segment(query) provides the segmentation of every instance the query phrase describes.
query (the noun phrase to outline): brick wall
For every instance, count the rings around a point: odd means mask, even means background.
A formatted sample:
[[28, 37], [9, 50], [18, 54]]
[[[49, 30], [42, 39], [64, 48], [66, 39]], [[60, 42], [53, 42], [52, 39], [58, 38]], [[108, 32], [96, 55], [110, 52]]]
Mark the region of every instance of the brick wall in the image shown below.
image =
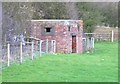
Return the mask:
[[[73, 34], [76, 35], [76, 53], [82, 53], [83, 49], [82, 48], [82, 41], [83, 23], [82, 21], [70, 21], [69, 23], [70, 29], [69, 31], [68, 25], [65, 25], [64, 21], [51, 21], [47, 20], [49, 21], [32, 21], [32, 36], [36, 37], [40, 39], [44, 40], [48, 39], [49, 41], [52, 40], [56, 40], [56, 52], [59, 53], [71, 53], [72, 51], [72, 36]], [[43, 28], [48, 27], [54, 28], [53, 29], [52, 34], [45, 34], [45, 29]], [[45, 49], [45, 46], [44, 47]]]

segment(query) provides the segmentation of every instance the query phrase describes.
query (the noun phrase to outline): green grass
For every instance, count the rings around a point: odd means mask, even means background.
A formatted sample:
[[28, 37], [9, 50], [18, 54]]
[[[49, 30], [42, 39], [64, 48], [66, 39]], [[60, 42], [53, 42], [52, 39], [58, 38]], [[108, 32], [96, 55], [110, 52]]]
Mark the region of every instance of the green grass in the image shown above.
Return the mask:
[[32, 61], [31, 60], [27, 61], [21, 65], [17, 64], [10, 66], [3, 70], [2, 77], [2, 81], [7, 82], [29, 82], [118, 82], [118, 43], [116, 42], [99, 42], [95, 44], [95, 48], [94, 52], [79, 54], [61, 54], [53, 55], [49, 54], [42, 57], [40, 57]]

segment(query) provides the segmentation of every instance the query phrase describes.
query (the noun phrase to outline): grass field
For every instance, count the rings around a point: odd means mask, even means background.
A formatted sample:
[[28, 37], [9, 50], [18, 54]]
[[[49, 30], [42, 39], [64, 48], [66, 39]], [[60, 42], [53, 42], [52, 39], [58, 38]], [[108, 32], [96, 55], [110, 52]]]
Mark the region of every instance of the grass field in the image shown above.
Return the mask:
[[45, 55], [42, 57], [40, 57], [32, 61], [31, 60], [27, 61], [21, 65], [17, 64], [10, 66], [3, 70], [2, 77], [2, 81], [7, 82], [29, 82], [117, 82], [118, 80], [118, 43], [116, 42], [99, 42], [95, 44], [95, 48], [93, 53], [74, 54], [60, 54], [54, 55], [48, 54], [50, 55]]

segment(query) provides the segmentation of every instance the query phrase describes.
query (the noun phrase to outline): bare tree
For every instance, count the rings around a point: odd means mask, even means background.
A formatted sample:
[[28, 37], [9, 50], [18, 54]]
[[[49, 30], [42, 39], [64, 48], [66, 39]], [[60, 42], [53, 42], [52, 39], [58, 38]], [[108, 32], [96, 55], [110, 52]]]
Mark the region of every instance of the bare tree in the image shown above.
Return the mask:
[[78, 20], [79, 19], [78, 14], [78, 10], [76, 6], [76, 2], [69, 2], [65, 4], [67, 5], [66, 6], [67, 14], [68, 14], [70, 19]]
[[29, 35], [30, 33], [31, 32], [27, 30], [30, 30], [30, 25], [31, 27], [30, 21], [31, 21], [34, 10], [34, 9], [31, 4], [32, 3], [20, 2], [4, 2], [3, 5], [3, 10], [2, 8], [3, 12], [2, 11], [3, 15], [2, 13], [3, 17], [2, 15], [3, 19], [3, 25], [2, 29], [3, 31], [2, 38], [3, 36], [3, 41], [7, 38], [5, 37], [9, 37], [8, 40], [14, 35], [21, 34]]

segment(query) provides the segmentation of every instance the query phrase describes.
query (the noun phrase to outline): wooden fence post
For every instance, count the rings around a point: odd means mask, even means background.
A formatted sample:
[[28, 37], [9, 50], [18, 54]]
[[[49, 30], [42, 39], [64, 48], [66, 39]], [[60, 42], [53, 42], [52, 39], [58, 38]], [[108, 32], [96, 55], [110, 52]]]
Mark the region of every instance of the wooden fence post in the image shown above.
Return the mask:
[[90, 40], [88, 36], [87, 38], [87, 50], [89, 50], [90, 46]]
[[10, 64], [10, 44], [8, 42], [8, 48], [7, 52], [8, 50], [8, 54], [7, 65], [9, 68]]
[[20, 42], [20, 62], [21, 64], [23, 60], [22, 55], [22, 42]]
[[53, 44], [53, 52], [56, 53], [56, 41], [54, 39]]
[[46, 53], [48, 53], [48, 39], [46, 39]]
[[84, 51], [86, 51], [87, 47], [87, 43], [86, 38], [82, 38]]
[[32, 61], [34, 57], [33, 52], [34, 54], [34, 42], [32, 42], [32, 50], [31, 48], [32, 52], [31, 50], [32, 56], [31, 54], [32, 57]]
[[40, 40], [39, 46], [40, 50], [39, 48], [40, 52], [40, 57], [42, 53], [42, 44], [43, 40]]
[[40, 58], [41, 56], [41, 39], [39, 45], [39, 51], [40, 49], [39, 53], [40, 51]]
[[55, 40], [51, 40], [51, 49], [52, 53], [55, 53], [56, 51], [56, 41]]
[[93, 49], [94, 47], [94, 37], [91, 37], [92, 47]]
[[111, 39], [112, 43], [114, 40], [114, 33], [112, 29], [112, 34]]
[[51, 40], [51, 53], [53, 53], [53, 40]]

